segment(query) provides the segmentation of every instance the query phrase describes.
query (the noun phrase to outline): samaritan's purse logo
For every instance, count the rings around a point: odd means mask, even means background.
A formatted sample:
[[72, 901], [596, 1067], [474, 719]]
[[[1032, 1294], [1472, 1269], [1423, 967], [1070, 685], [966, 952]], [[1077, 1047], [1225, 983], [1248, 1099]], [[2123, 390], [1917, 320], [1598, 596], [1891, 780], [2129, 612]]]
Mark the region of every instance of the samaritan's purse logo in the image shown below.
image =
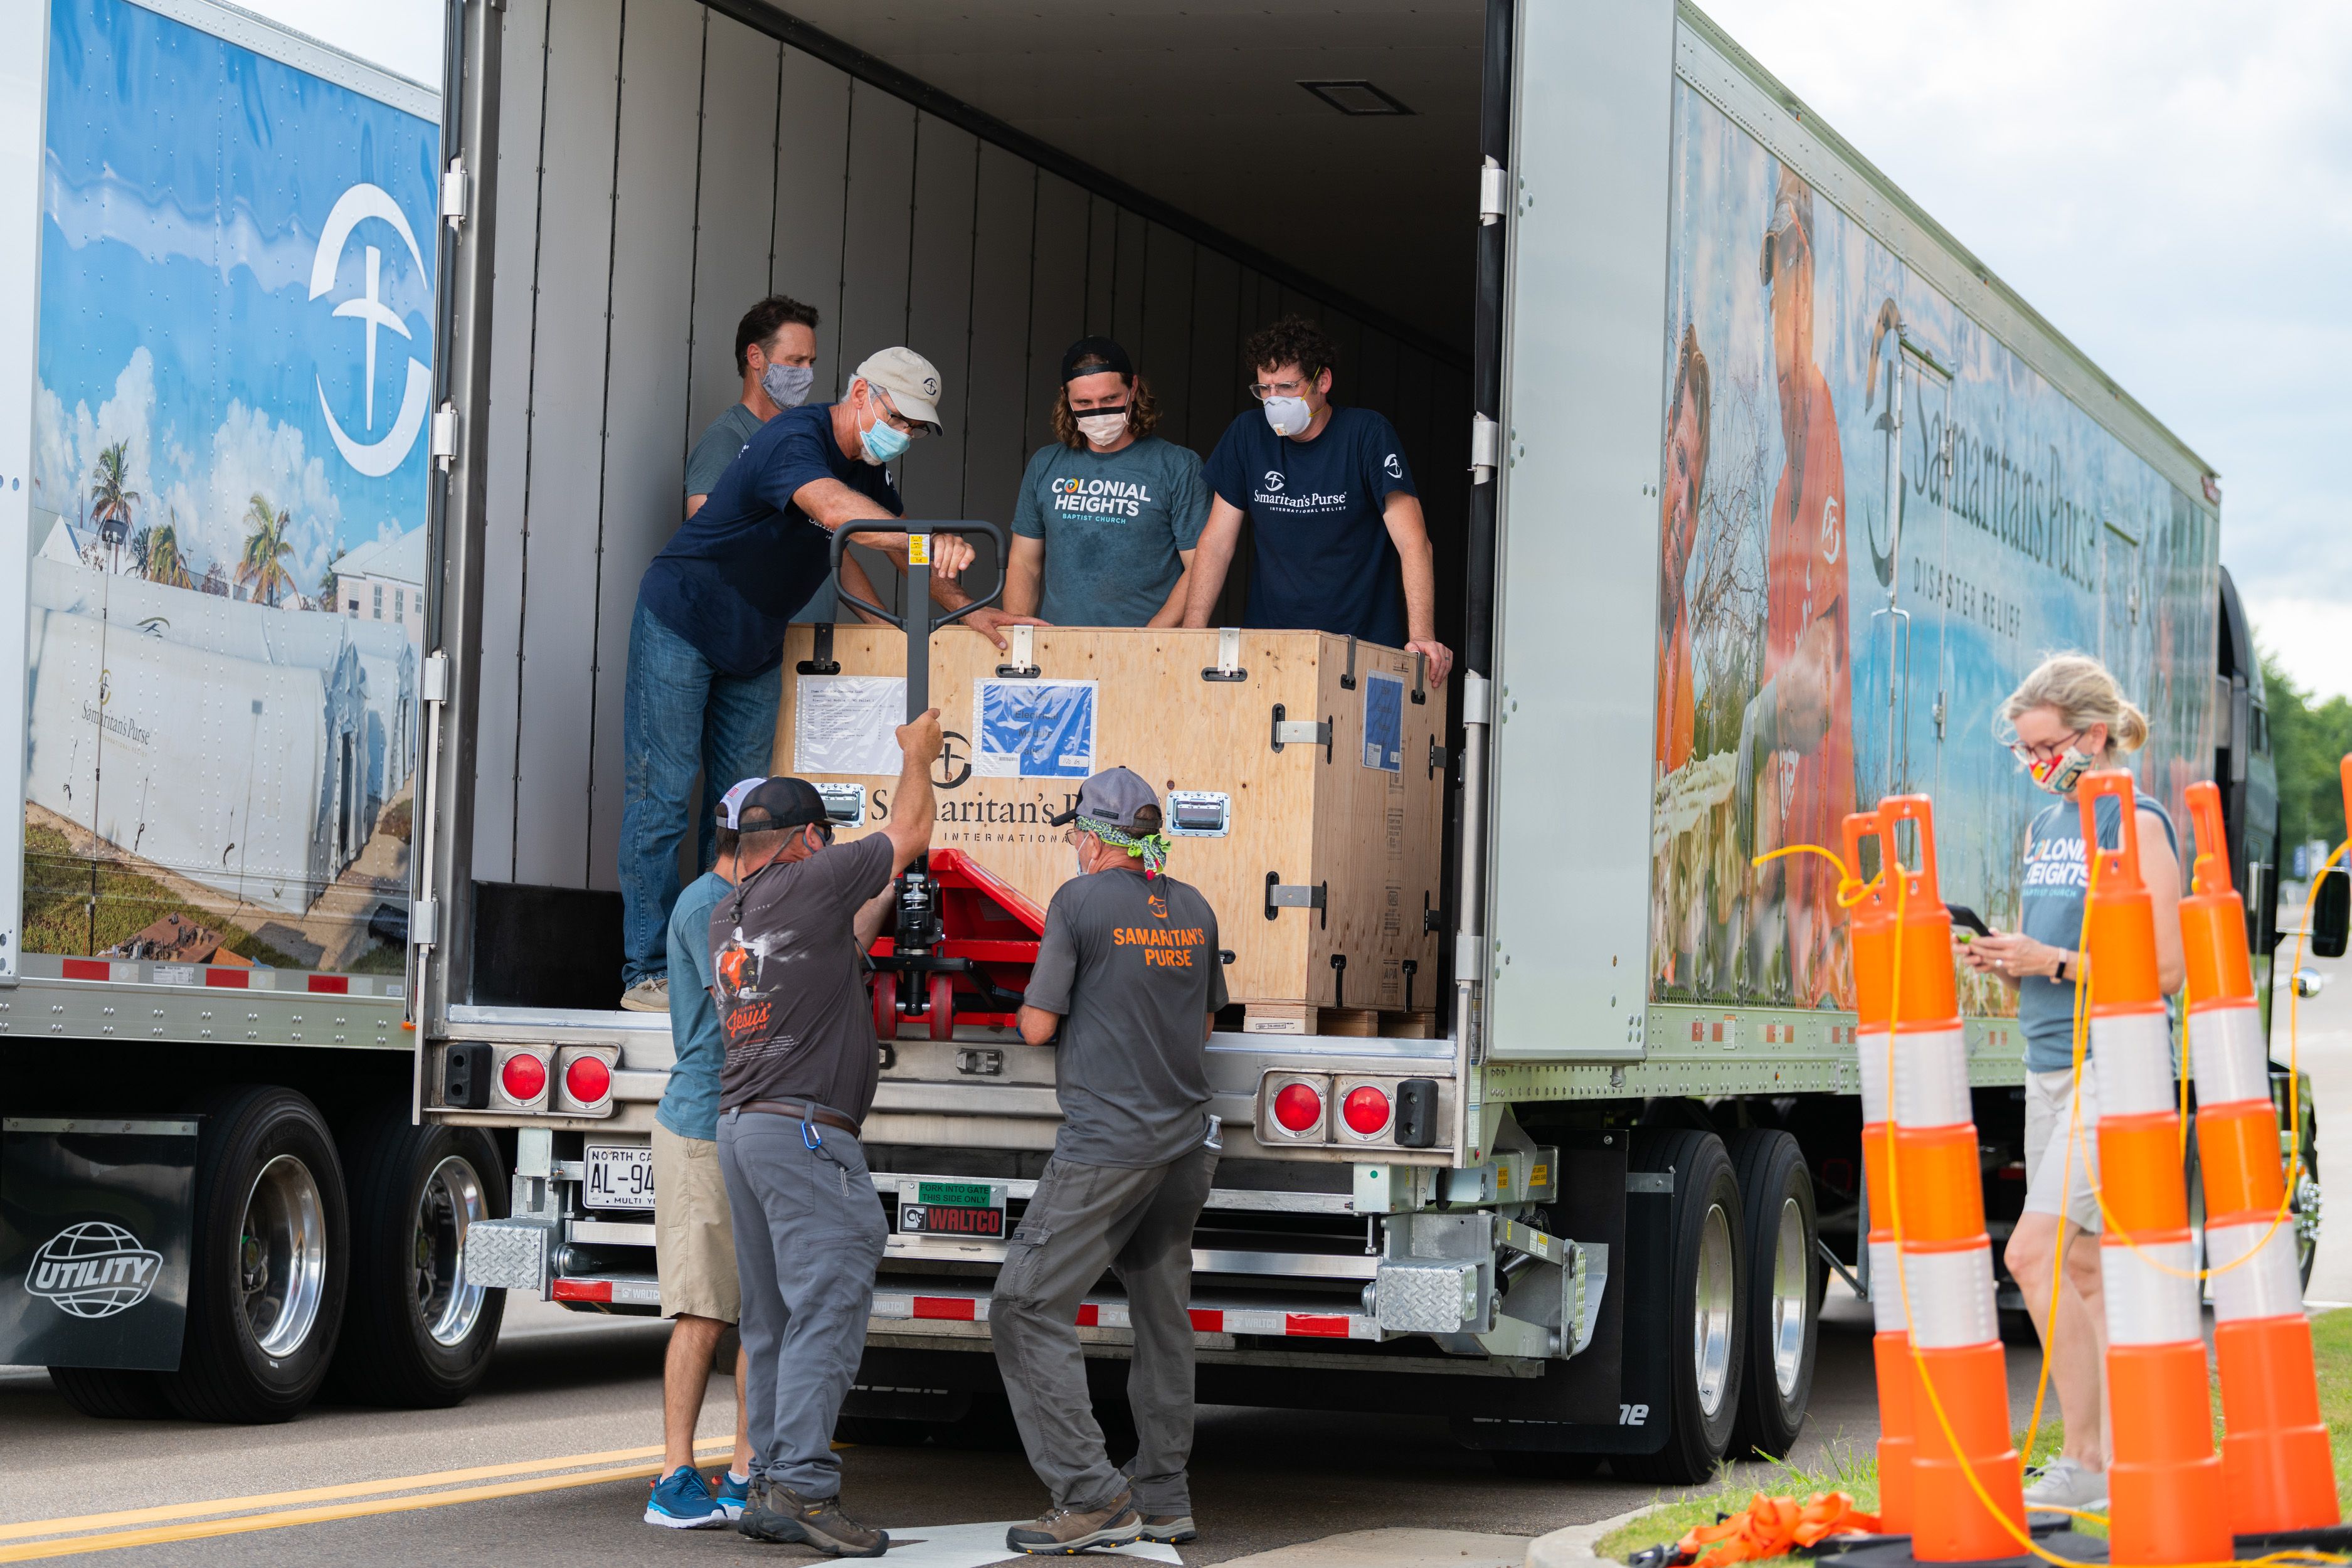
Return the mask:
[[[381, 478], [393, 472], [412, 450], [430, 405], [432, 376], [427, 364], [410, 357], [402, 403], [385, 436], [373, 442], [358, 442], [337, 423], [321, 382], [314, 380], [330, 434], [345, 461], [365, 477]], [[363, 222], [378, 219], [390, 226], [406, 245], [420, 278], [425, 269], [421, 252], [405, 215], [389, 194], [376, 184], [362, 183], [347, 189], [332, 207], [320, 235], [309, 286], [309, 298], [318, 300], [334, 288], [344, 248], [353, 230]], [[363, 294], [335, 305], [332, 315], [357, 319], [364, 325], [364, 416], [367, 433], [373, 433], [378, 330], [391, 330], [405, 339], [414, 336], [400, 314], [380, 299], [381, 248], [372, 245], [365, 247]]]
[[85, 1320], [116, 1316], [149, 1296], [161, 1272], [162, 1255], [144, 1247], [127, 1230], [105, 1221], [89, 1221], [65, 1228], [37, 1250], [26, 1274], [27, 1293], [50, 1300], [68, 1314]]

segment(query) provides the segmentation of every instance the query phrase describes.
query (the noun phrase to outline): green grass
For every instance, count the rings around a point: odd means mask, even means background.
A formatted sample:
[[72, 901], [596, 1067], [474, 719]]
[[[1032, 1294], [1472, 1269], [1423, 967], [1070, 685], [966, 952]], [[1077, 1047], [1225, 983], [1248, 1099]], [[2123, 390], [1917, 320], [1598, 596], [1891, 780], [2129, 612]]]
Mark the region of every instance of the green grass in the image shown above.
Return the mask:
[[[1844, 1490], [1865, 1510], [1876, 1507], [1877, 1485], [1874, 1454], [1857, 1452], [1835, 1456], [1828, 1468], [1812, 1469], [1784, 1464], [1751, 1467], [1748, 1478], [1733, 1483], [1729, 1469], [1720, 1472], [1714, 1487], [1675, 1499], [1661, 1494], [1654, 1509], [1602, 1539], [1593, 1549], [1601, 1558], [1622, 1561], [1643, 1548], [1677, 1540], [1689, 1530], [1747, 1508], [1756, 1491], [1805, 1498], [1821, 1491]], [[2339, 1497], [2352, 1515], [2352, 1479], [2343, 1458], [2352, 1452], [2352, 1310], [2335, 1310], [2313, 1319], [2314, 1346], [2321, 1407], [2336, 1457]], [[2063, 1443], [2063, 1425], [2047, 1414], [2025, 1458], [2029, 1467], [2053, 1458]], [[2218, 1390], [2215, 1405], [2217, 1439], [2220, 1432]], [[2026, 1434], [2021, 1428], [2015, 1437], [2022, 1449]], [[2085, 1532], [2103, 1533], [2097, 1527], [2084, 1524]]]
[[95, 909], [93, 913], [91, 861], [73, 854], [65, 836], [51, 826], [26, 823], [22, 950], [45, 954], [92, 956], [124, 941], [169, 913], [223, 932], [225, 946], [257, 963], [299, 969], [303, 964], [247, 931], [173, 896], [165, 885], [114, 861], [100, 861], [97, 867]]

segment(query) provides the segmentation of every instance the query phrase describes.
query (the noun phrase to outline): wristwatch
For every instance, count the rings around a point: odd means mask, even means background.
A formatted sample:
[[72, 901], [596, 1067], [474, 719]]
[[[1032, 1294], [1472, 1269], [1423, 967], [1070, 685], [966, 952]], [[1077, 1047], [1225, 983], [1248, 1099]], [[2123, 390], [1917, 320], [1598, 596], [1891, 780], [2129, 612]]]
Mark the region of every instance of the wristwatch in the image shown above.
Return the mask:
[[2053, 979], [2059, 983], [2065, 983], [2067, 979], [2067, 971], [2070, 955], [2062, 952], [2055, 963]]

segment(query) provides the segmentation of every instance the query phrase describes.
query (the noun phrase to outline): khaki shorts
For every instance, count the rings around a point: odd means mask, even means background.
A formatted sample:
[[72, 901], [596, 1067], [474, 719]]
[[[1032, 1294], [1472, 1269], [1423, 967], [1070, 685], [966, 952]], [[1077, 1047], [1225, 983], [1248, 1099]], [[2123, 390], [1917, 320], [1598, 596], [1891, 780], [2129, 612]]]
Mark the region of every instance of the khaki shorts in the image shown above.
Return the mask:
[[[2027, 1211], [2063, 1216], [2092, 1235], [2103, 1229], [2095, 1184], [2097, 1178], [2096, 1129], [2099, 1113], [2095, 1061], [2084, 1061], [2078, 1113], [2069, 1113], [2074, 1084], [2072, 1068], [2047, 1073], [2027, 1072], [2024, 1084], [2025, 1104], [2024, 1162], [2029, 1175], [2024, 1207]], [[2069, 1157], [2070, 1114], [2075, 1131]]]
[[667, 1316], [688, 1314], [736, 1324], [740, 1317], [739, 1282], [729, 1202], [716, 1142], [680, 1137], [656, 1121], [651, 1137], [656, 1201], [656, 1242], [662, 1313]]

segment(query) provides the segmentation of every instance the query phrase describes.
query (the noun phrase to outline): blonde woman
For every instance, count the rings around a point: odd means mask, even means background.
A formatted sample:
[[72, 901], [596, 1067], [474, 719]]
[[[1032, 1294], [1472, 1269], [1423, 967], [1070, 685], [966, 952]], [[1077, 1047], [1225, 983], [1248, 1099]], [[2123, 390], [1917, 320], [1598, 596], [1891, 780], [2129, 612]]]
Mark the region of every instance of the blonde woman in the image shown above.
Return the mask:
[[[2025, 1053], [2027, 1197], [2004, 1256], [2045, 1346], [2066, 1426], [2063, 1453], [2032, 1479], [2026, 1494], [2028, 1507], [2105, 1508], [2107, 1435], [2102, 1384], [2105, 1341], [2098, 1239], [2101, 1224], [2095, 1193], [2096, 1063], [2085, 1057], [2078, 1089], [2073, 1074], [2074, 994], [2087, 962], [2078, 946], [2088, 881], [2076, 785], [2088, 772], [2116, 767], [2148, 739], [2147, 721], [2101, 662], [2086, 655], [2064, 652], [2044, 659], [2007, 699], [2001, 713], [2009, 746], [2037, 787], [2060, 797], [2032, 819], [2025, 835], [2021, 931], [1981, 937], [1961, 950], [1970, 968], [1997, 976], [2015, 991]], [[2183, 984], [2184, 963], [2178, 913], [2181, 879], [2174, 826], [2160, 807], [2142, 795], [2136, 801], [2141, 872], [2153, 900], [2160, 983], [2168, 995]], [[2097, 841], [2108, 849], [2120, 843], [2121, 812], [2112, 798], [2101, 802]], [[2066, 1244], [2053, 1342], [2051, 1314], [2053, 1266], [2062, 1231]]]

